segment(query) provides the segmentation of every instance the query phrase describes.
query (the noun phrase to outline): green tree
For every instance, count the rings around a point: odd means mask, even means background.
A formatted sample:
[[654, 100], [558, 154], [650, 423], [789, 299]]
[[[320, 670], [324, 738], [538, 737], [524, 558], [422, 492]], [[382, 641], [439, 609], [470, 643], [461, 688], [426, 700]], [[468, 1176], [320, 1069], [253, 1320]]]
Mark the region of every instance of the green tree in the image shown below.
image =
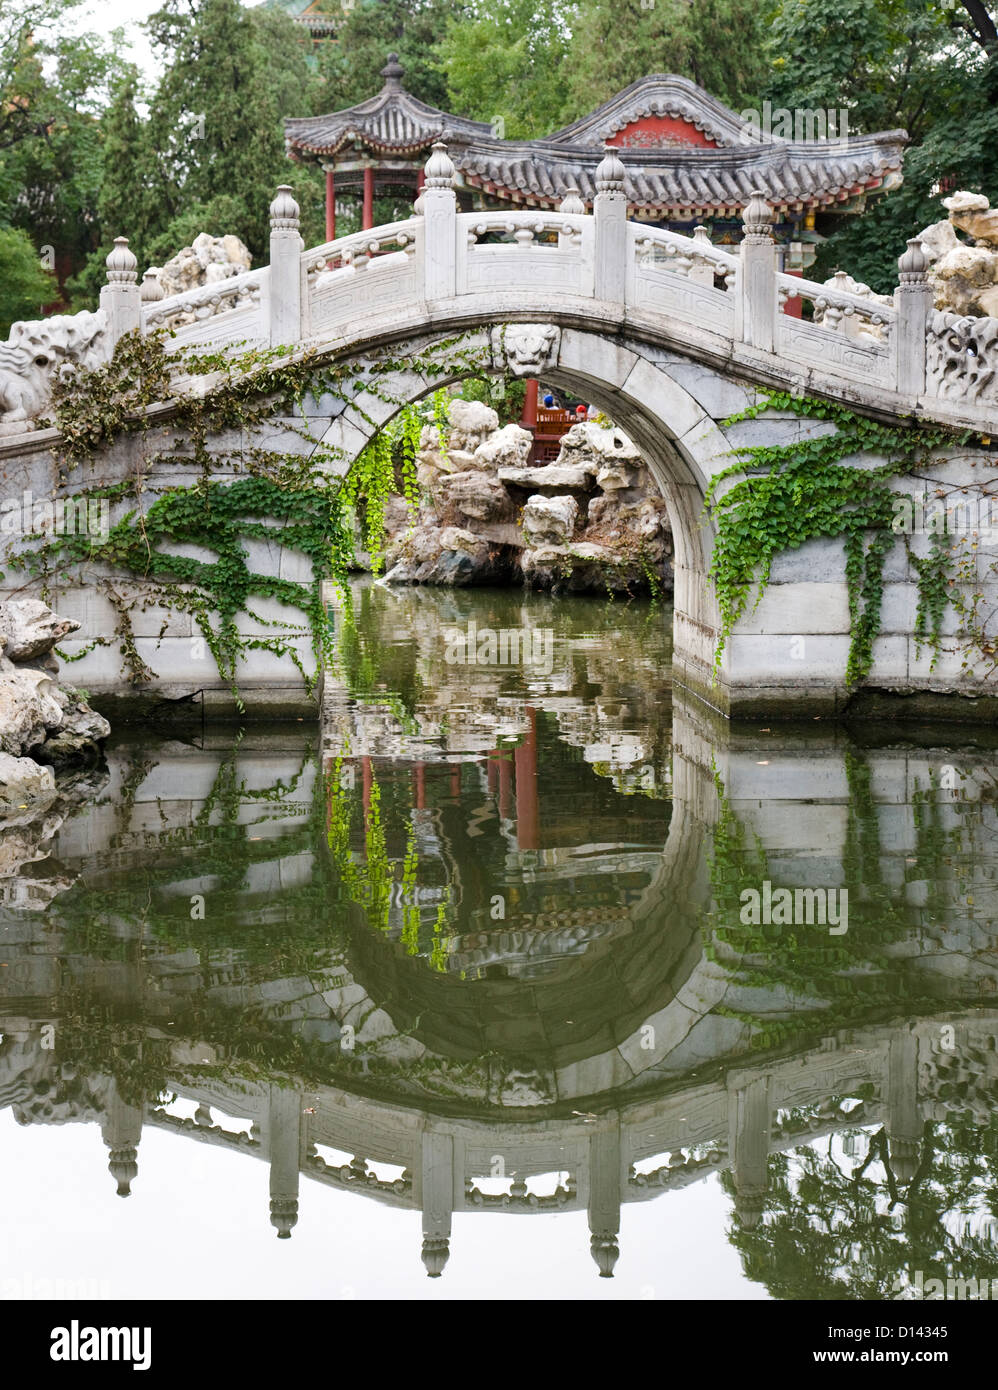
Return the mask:
[[573, 118], [582, 116], [629, 84], [651, 73], [673, 73], [693, 80], [717, 98], [740, 110], [754, 105], [767, 71], [761, 49], [773, 0], [678, 0], [658, 0], [646, 7], [636, 0], [609, 5], [603, 0], [580, 0], [578, 19], [572, 24], [573, 40], [565, 75]]
[[821, 250], [815, 274], [829, 273], [839, 265], [883, 292], [898, 282], [896, 260], [909, 238], [940, 216], [940, 183], [953, 184], [994, 196], [998, 190], [998, 81], [995, 6], [970, 0], [950, 5], [924, 0], [783, 0], [766, 42], [771, 70], [767, 94], [777, 107], [846, 108], [853, 133], [905, 128], [912, 140], [905, 157], [903, 186], [835, 230]]
[[[446, 107], [447, 84], [437, 47], [450, 18], [465, 9], [460, 0], [361, 0], [349, 12], [335, 42], [324, 44], [319, 55], [320, 85], [314, 94], [314, 112], [318, 114], [351, 106], [376, 94], [384, 84], [381, 74], [390, 52], [396, 52], [405, 70], [404, 84], [409, 92], [431, 105]], [[305, 114], [307, 108], [301, 103], [284, 114]]]
[[6, 155], [7, 175], [16, 183], [16, 198], [8, 205], [10, 222], [26, 231], [39, 247], [51, 247], [61, 279], [81, 265], [98, 243], [98, 207], [104, 163], [103, 135], [99, 116], [119, 61], [112, 50], [90, 35], [63, 41], [53, 59], [50, 94], [52, 118], [44, 136], [24, 139]]
[[157, 224], [158, 208], [150, 186], [153, 175], [153, 158], [146, 125], [138, 113], [137, 104], [143, 96], [137, 69], [131, 68], [116, 88], [103, 120], [104, 162], [103, 177], [99, 195], [99, 218], [102, 229], [109, 235], [127, 235], [138, 255]]
[[165, 61], [163, 76], [149, 99], [148, 118], [139, 116], [142, 93], [135, 70], [126, 71], [117, 85], [103, 122], [105, 161], [99, 200], [100, 244], [74, 285], [81, 302], [92, 302], [104, 278], [103, 261], [114, 235], [127, 235], [142, 268], [169, 258], [201, 232], [240, 236], [257, 263], [267, 260], [269, 237], [268, 207], [278, 183], [291, 182], [302, 207], [303, 236], [314, 244], [322, 239], [322, 193], [320, 176], [312, 168], [290, 166], [284, 150], [283, 118], [307, 108], [314, 81], [298, 28], [282, 11], [246, 8], [235, 0], [169, 0], [148, 20], [149, 35]]
[[505, 138], [533, 138], [553, 132], [566, 118], [566, 74], [571, 43], [568, 7], [559, 0], [500, 0], [496, 3], [479, 3], [469, 12], [451, 18], [438, 54], [447, 75], [450, 108], [477, 119], [491, 121], [501, 118]]
[[119, 65], [115, 42], [107, 44], [91, 35], [60, 34], [58, 27], [76, 0], [40, 0], [26, 4], [19, 0], [0, 0], [0, 225], [16, 226], [30, 237], [38, 251], [48, 247], [61, 278], [79, 266], [97, 243], [97, 205], [103, 159], [100, 116]]
[[[289, 169], [284, 150], [282, 118], [288, 114], [289, 82], [295, 82], [305, 94], [311, 79], [303, 48], [298, 42], [292, 21], [279, 12], [247, 10], [235, 0], [203, 0], [190, 7], [181, 0], [169, 0], [149, 21], [150, 36], [168, 63], [151, 103], [147, 134], [153, 154], [155, 190], [163, 213], [157, 231], [163, 231], [175, 217], [196, 205], [204, 206], [223, 193], [238, 201], [242, 211], [237, 225], [227, 229], [244, 239], [256, 259], [265, 255], [268, 233], [267, 209], [277, 184], [288, 179]], [[294, 42], [283, 45], [280, 62], [271, 61], [278, 35], [290, 28]]]
[[39, 316], [43, 307], [57, 297], [58, 288], [54, 276], [42, 266], [35, 248], [25, 232], [13, 228], [0, 228], [0, 339], [8, 336], [12, 322], [22, 318], [34, 318]]
[[9, 149], [28, 139], [44, 137], [58, 113], [54, 90], [44, 79], [42, 59], [54, 49], [50, 34], [69, 11], [79, 4], [81, 0], [0, 0], [0, 150]]
[[[826, 1140], [772, 1155], [768, 1163], [769, 1184], [762, 1216], [755, 1224], [736, 1220], [728, 1238], [741, 1255], [746, 1276], [767, 1288], [774, 1298], [789, 1300], [886, 1300], [900, 1297], [920, 1272], [924, 1280], [974, 1277], [988, 1283], [998, 1276], [998, 1261], [989, 1231], [996, 1211], [996, 1124], [978, 1125], [956, 1111], [944, 1122], [925, 1125], [914, 1178], [907, 1182], [894, 1175], [887, 1132], [853, 1131], [857, 1143], [868, 1147], [866, 1160], [853, 1165]], [[726, 1173], [722, 1185], [735, 1197], [734, 1183]]]

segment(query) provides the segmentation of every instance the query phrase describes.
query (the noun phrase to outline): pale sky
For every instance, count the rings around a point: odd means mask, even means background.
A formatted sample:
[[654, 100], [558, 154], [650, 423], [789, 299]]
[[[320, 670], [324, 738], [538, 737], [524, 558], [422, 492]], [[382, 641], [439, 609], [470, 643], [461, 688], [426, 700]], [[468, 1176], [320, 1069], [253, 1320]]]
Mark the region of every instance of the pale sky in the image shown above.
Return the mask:
[[[159, 71], [158, 62], [148, 41], [139, 27], [140, 23], [161, 6], [162, 0], [85, 0], [67, 26], [74, 32], [95, 32], [106, 36], [119, 27], [124, 28], [131, 47], [130, 58], [135, 61], [147, 78], [155, 79]], [[243, 0], [250, 7], [261, 0]]]
[[92, 1123], [18, 1125], [9, 1110], [0, 1112], [0, 1146], [5, 1204], [3, 1253], [0, 1257], [0, 1301], [31, 1296], [41, 1280], [86, 1281], [111, 1299], [263, 1299], [546, 1300], [765, 1300], [766, 1288], [746, 1280], [738, 1253], [726, 1239], [732, 1205], [715, 1176], [621, 1210], [620, 1259], [613, 1280], [599, 1279], [591, 1257], [586, 1212], [534, 1216], [460, 1213], [454, 1218], [450, 1260], [443, 1278], [429, 1281], [420, 1260], [421, 1234], [419, 1213], [390, 1208], [353, 1192], [302, 1179], [299, 1220], [291, 1241], [278, 1241], [269, 1221], [268, 1167], [249, 1153], [209, 1146], [147, 1126], [138, 1149], [139, 1174], [129, 1201], [118, 1199], [98, 1127]]

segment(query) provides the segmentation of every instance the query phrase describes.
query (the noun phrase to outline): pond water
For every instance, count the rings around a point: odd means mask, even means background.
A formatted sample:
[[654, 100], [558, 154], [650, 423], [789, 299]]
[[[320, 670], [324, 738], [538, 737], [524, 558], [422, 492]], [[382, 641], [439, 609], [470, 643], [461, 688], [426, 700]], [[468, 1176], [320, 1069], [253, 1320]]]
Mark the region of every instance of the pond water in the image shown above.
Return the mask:
[[116, 732], [103, 767], [65, 781], [52, 805], [0, 829], [0, 1122], [5, 1190], [3, 1297], [917, 1299], [930, 1279], [997, 1279], [998, 843], [993, 738], [956, 727], [764, 728], [732, 732], [670, 688], [669, 612], [653, 605], [484, 591], [399, 590], [365, 582], [337, 618], [342, 659], [324, 687], [322, 725], [211, 731], [156, 725]]

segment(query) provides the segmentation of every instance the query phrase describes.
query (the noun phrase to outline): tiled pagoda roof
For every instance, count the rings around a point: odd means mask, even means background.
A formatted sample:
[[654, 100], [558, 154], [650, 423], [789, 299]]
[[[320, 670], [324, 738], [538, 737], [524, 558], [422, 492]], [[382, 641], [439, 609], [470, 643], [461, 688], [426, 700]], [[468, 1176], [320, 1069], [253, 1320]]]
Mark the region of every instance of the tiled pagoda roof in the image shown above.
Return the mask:
[[796, 212], [842, 204], [864, 193], [891, 187], [900, 181], [906, 133], [895, 131], [838, 139], [792, 141], [761, 133], [687, 79], [669, 75], [650, 76], [632, 84], [588, 116], [541, 140], [509, 141], [496, 138], [488, 124], [453, 115], [419, 101], [401, 87], [402, 69], [393, 54], [383, 72], [385, 86], [377, 96], [343, 111], [285, 122], [287, 146], [293, 158], [327, 160], [331, 163], [372, 154], [384, 159], [417, 157], [437, 140], [445, 141], [457, 171], [459, 185], [528, 206], [555, 207], [572, 187], [589, 203], [595, 194], [594, 175], [606, 142], [614, 144], [627, 172], [626, 188], [632, 209], [662, 215], [734, 213], [745, 205], [753, 188], [760, 188], [775, 209]]
[[444, 140], [450, 144], [463, 143], [492, 136], [490, 124], [451, 115], [420, 101], [401, 86], [403, 69], [393, 53], [382, 73], [386, 84], [377, 95], [349, 108], [325, 115], [285, 120], [285, 137], [289, 150], [301, 156], [332, 156], [357, 144], [372, 153], [399, 156], [414, 155], [428, 149], [435, 141]]

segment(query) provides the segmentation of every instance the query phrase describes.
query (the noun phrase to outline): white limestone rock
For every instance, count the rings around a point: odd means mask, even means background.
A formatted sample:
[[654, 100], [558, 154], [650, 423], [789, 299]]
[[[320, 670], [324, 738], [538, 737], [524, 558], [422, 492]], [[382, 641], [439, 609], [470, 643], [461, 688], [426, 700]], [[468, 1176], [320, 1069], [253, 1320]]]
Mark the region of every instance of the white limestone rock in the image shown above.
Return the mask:
[[109, 736], [111, 729], [107, 720], [89, 707], [76, 690], [56, 685], [52, 693], [62, 712], [62, 719], [58, 728], [49, 734], [41, 751], [47, 759], [57, 759], [67, 758], [85, 751]]
[[935, 261], [962, 244], [956, 234], [953, 224], [948, 220], [942, 220], [929, 226], [918, 233], [917, 238], [921, 243], [931, 263]]
[[[401, 529], [389, 518], [388, 582], [466, 585], [523, 579], [539, 588], [561, 587], [575, 592], [646, 591], [650, 567], [660, 573], [664, 588], [669, 588], [671, 548], [667, 511], [634, 444], [620, 429], [580, 420], [564, 435], [557, 462], [532, 467], [527, 464], [533, 437], [518, 425], [494, 428], [494, 411], [457, 401], [457, 425], [445, 445], [436, 426], [425, 425], [420, 433], [419, 480], [433, 502], [421, 508], [418, 526]], [[476, 429], [489, 431], [469, 454]], [[576, 554], [579, 541], [590, 548]]]
[[64, 711], [54, 695], [55, 685], [49, 673], [28, 668], [12, 668], [7, 672], [0, 673], [0, 751], [18, 757], [25, 752], [42, 744], [48, 732], [61, 726]]
[[531, 467], [504, 467], [499, 469], [498, 476], [501, 482], [523, 488], [535, 489], [542, 492], [551, 492], [571, 490], [591, 491], [595, 467], [592, 463], [564, 464], [557, 462]]
[[483, 403], [454, 398], [449, 405], [448, 451], [459, 450], [472, 454], [493, 434], [499, 430], [499, 419], [496, 411]]
[[972, 247], [961, 244], [931, 264], [929, 271], [929, 279], [935, 290], [935, 307], [963, 315], [980, 313], [978, 303], [980, 295], [998, 283], [998, 258], [986, 247]]
[[61, 638], [79, 628], [77, 621], [61, 618], [39, 600], [23, 599], [0, 604], [0, 753], [16, 758], [28, 753], [48, 761], [63, 760], [91, 750], [111, 732], [107, 720], [92, 710], [76, 690], [60, 687], [52, 677], [58, 666], [52, 649]]
[[[42, 799], [51, 799], [55, 793], [55, 779], [51, 768], [39, 765], [30, 758], [16, 756], [6, 751], [0, 751], [0, 815], [5, 817]], [[2, 837], [0, 841], [0, 876], [13, 871], [4, 857], [6, 838]]]
[[566, 545], [571, 539], [578, 521], [579, 509], [576, 499], [571, 496], [546, 497], [538, 493], [529, 498], [523, 512], [522, 521], [523, 532], [528, 545], [535, 546], [543, 544]]
[[448, 448], [445, 458], [448, 472], [464, 472], [474, 469], [477, 465], [475, 455], [465, 450], [459, 450]]
[[951, 222], [979, 242], [998, 248], [998, 209], [992, 209], [987, 196], [963, 191], [959, 191], [943, 200], [943, 206], [947, 209]]
[[56, 644], [69, 634], [79, 629], [80, 624], [74, 620], [58, 618], [45, 603], [34, 599], [12, 599], [0, 606], [0, 637], [4, 642], [4, 655], [14, 663], [30, 662], [49, 653]]
[[417, 456], [416, 473], [417, 481], [424, 490], [432, 495], [441, 476], [458, 471], [455, 462], [449, 454], [435, 450], [421, 450]]
[[481, 521], [499, 519], [509, 511], [509, 498], [501, 482], [485, 473], [475, 470], [441, 477], [438, 487], [438, 495], [443, 505], [455, 508], [462, 516]]
[[232, 234], [214, 238], [206, 233], [200, 233], [190, 246], [183, 248], [155, 272], [166, 297], [183, 293], [207, 284], [218, 283], [251, 269], [252, 260], [248, 249], [240, 239]]
[[[966, 316], [995, 316], [998, 311], [998, 296], [994, 292], [998, 284], [998, 209], [991, 209], [988, 198], [983, 195], [962, 191], [942, 200], [950, 219], [932, 224], [918, 234], [929, 259], [928, 280], [934, 290], [934, 308]], [[957, 229], [973, 238], [974, 244], [969, 245], [957, 235]]]
[[597, 485], [604, 493], [631, 489], [637, 484], [640, 468], [623, 459], [608, 459], [604, 465], [599, 470], [596, 476]]
[[562, 438], [558, 461], [559, 465], [588, 466], [591, 472], [597, 473], [609, 463], [628, 463], [638, 465], [641, 461], [640, 453], [625, 433], [616, 427], [607, 428], [593, 421], [583, 421], [572, 426]]
[[502, 468], [525, 466], [533, 443], [533, 438], [530, 432], [515, 424], [510, 424], [495, 433], [476, 448], [475, 455], [479, 467], [488, 472], [496, 472]]
[[642, 566], [636, 561], [623, 557], [612, 547], [592, 542], [576, 541], [571, 546], [544, 544], [524, 551], [521, 560], [523, 576], [530, 587], [554, 592], [609, 593], [636, 592], [645, 582]]
[[478, 557], [486, 547], [486, 542], [467, 529], [450, 526], [444, 528], [440, 534], [440, 546], [444, 550], [464, 552]]
[[459, 587], [473, 584], [495, 582], [498, 575], [489, 544], [466, 528], [451, 526], [422, 525], [417, 527], [394, 548], [389, 558], [390, 564], [384, 580], [389, 584], [424, 584]]
[[957, 216], [970, 211], [978, 211], [987, 210], [989, 206], [989, 200], [987, 196], [963, 190], [959, 190], [942, 200], [942, 204], [947, 210], [951, 217]]
[[604, 535], [610, 537], [632, 536], [640, 540], [652, 540], [669, 533], [668, 513], [664, 500], [649, 496], [635, 502], [621, 502], [615, 494], [611, 493], [593, 498], [588, 507], [587, 519], [589, 526], [598, 526]]

